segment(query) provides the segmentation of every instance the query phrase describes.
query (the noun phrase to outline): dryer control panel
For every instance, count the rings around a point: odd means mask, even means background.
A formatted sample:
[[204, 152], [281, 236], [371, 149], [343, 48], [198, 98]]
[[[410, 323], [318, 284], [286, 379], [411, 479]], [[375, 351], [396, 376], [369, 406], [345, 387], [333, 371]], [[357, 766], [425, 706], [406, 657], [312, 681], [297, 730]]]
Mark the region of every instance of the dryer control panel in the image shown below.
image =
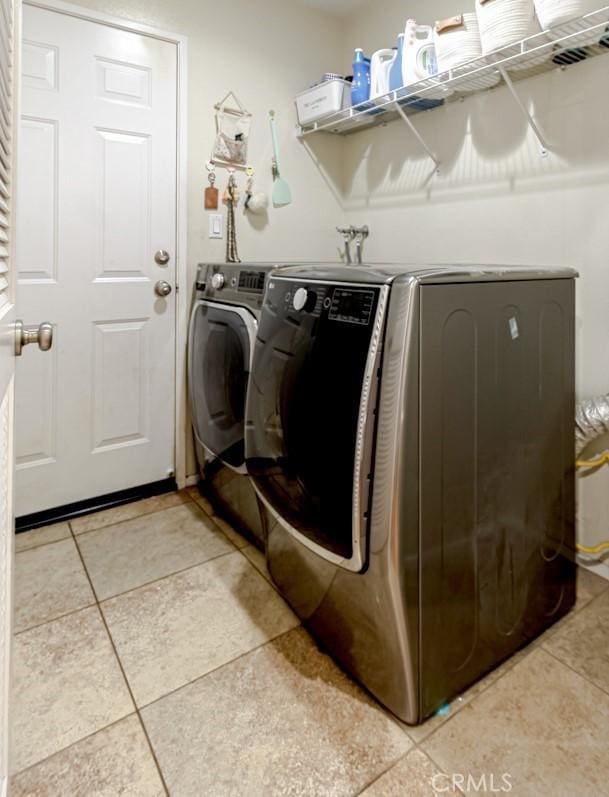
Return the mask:
[[261, 307], [268, 274], [275, 266], [274, 264], [241, 264], [199, 264], [197, 272], [196, 285], [196, 290], [202, 298], [210, 299], [232, 304], [241, 304], [256, 309]]

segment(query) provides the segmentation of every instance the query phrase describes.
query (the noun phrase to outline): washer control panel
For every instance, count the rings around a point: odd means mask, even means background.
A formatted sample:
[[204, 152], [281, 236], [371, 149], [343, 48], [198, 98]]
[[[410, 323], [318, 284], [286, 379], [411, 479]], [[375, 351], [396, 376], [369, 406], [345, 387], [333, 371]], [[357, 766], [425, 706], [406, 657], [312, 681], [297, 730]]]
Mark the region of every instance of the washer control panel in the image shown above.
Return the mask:
[[256, 309], [261, 308], [268, 275], [275, 266], [271, 264], [235, 264], [201, 263], [198, 267], [195, 287], [198, 293], [211, 300], [216, 300], [225, 303], [244, 305]]
[[375, 294], [373, 290], [344, 288], [335, 287], [332, 295], [330, 308], [328, 316], [330, 320], [339, 321], [363, 325], [367, 325], [370, 321], [372, 311], [374, 303]]
[[370, 324], [375, 311], [378, 290], [347, 285], [333, 285], [320, 282], [294, 282], [278, 277], [269, 281], [265, 302], [279, 315], [292, 317], [304, 315], [325, 318], [329, 321], [366, 326]]

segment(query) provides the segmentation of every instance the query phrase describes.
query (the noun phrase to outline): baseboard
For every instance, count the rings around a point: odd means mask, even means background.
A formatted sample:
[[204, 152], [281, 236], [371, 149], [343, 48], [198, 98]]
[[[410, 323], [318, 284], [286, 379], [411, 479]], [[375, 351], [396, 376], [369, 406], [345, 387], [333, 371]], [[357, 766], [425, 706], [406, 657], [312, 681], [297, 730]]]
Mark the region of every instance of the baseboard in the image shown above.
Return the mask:
[[176, 482], [174, 478], [167, 479], [99, 496], [16, 518], [15, 525], [16, 534], [53, 523], [63, 522], [77, 517], [117, 506], [144, 498], [176, 490]]

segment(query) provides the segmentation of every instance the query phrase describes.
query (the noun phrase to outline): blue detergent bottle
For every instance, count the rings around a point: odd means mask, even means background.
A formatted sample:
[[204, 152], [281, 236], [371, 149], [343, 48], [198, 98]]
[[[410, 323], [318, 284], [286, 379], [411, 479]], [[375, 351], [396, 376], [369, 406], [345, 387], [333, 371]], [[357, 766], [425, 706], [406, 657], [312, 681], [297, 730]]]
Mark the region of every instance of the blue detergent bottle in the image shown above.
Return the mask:
[[405, 98], [408, 93], [408, 89], [404, 87], [403, 65], [405, 34], [401, 32], [398, 36], [396, 56], [392, 64], [389, 75], [389, 85], [390, 91], [397, 91], [396, 95], [399, 105], [412, 107], [418, 110], [427, 110], [437, 106], [443, 104], [444, 100], [437, 100], [418, 98], [412, 95], [407, 99]]
[[403, 77], [402, 66], [404, 45], [405, 33], [399, 33], [397, 42], [396, 55], [393, 61], [389, 74], [389, 87], [390, 91], [396, 91], [403, 87]]
[[368, 101], [370, 96], [370, 60], [365, 57], [362, 48], [357, 48], [354, 53], [353, 70], [353, 78], [351, 90], [351, 99], [352, 105], [359, 105]]

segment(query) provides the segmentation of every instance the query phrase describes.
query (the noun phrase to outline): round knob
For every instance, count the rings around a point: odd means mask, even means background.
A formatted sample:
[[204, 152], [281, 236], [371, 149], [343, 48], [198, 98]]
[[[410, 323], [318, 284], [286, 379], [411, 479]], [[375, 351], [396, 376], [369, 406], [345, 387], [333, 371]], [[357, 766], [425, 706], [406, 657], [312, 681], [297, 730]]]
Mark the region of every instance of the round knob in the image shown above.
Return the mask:
[[169, 262], [170, 258], [169, 253], [165, 250], [161, 249], [156, 251], [154, 258], [156, 263], [160, 265], [165, 265]]
[[38, 345], [40, 350], [47, 351], [51, 349], [53, 340], [53, 325], [48, 322], [43, 322], [39, 325], [38, 332]]
[[294, 293], [292, 301], [294, 309], [298, 311], [302, 310], [305, 306], [307, 302], [308, 296], [308, 292], [306, 288], [300, 287]]
[[225, 283], [225, 278], [223, 274], [219, 272], [212, 275], [211, 282], [212, 287], [216, 290], [221, 290]]
[[161, 297], [165, 297], [169, 295], [172, 291], [172, 287], [166, 280], [160, 280], [155, 284], [154, 289], [157, 295]]
[[37, 343], [40, 351], [47, 351], [51, 348], [53, 340], [53, 325], [48, 322], [43, 322], [38, 326], [25, 326], [21, 320], [15, 321], [15, 356], [21, 356], [23, 347], [32, 343]]

